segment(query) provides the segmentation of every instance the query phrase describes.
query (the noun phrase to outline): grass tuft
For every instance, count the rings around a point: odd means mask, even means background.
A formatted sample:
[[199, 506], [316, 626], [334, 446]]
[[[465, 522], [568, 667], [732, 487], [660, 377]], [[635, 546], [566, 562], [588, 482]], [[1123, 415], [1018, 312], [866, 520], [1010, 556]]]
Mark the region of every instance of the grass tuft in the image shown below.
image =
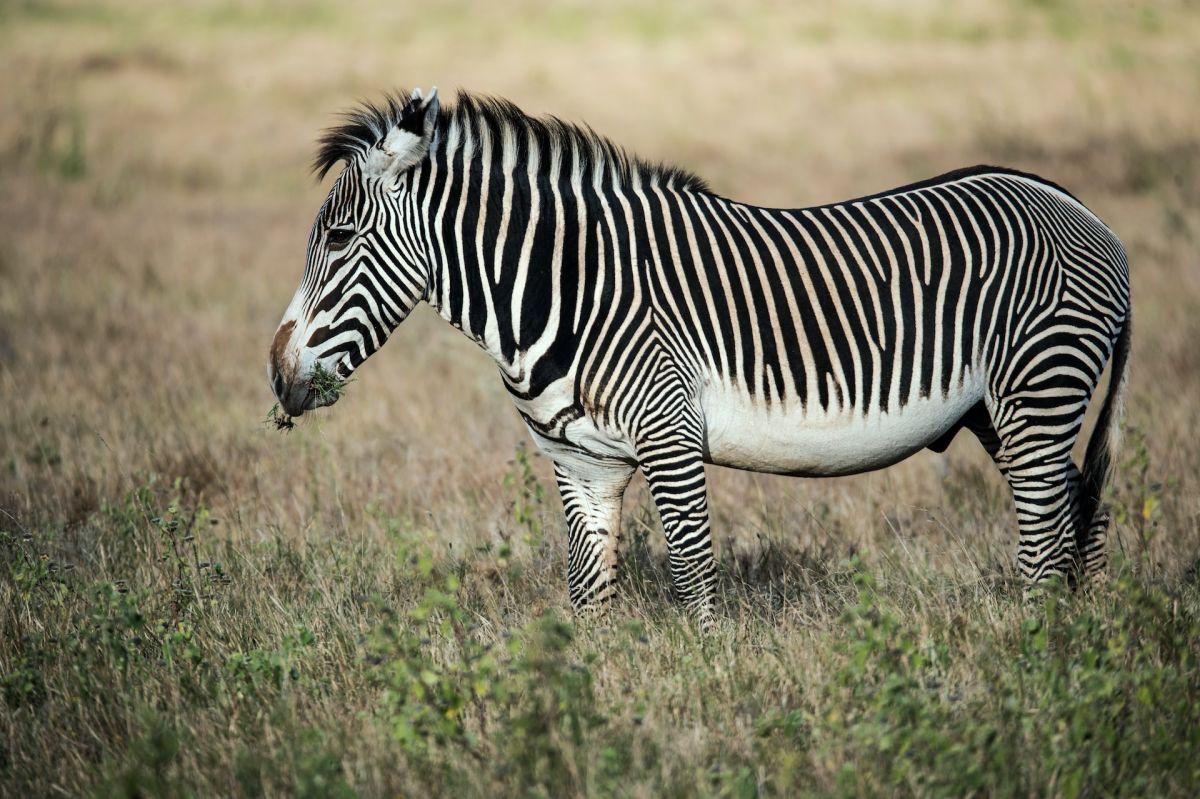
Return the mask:
[[[344, 379], [329, 371], [318, 363], [315, 368], [310, 383], [312, 390], [316, 392], [318, 399], [322, 405], [331, 404], [339, 399], [344, 393], [351, 380]], [[272, 425], [278, 430], [287, 431], [294, 429], [295, 425], [294, 418], [284, 412], [277, 401], [271, 406], [264, 421], [265, 424]]]
[[279, 403], [274, 403], [269, 410], [266, 418], [264, 424], [274, 425], [275, 429], [287, 431], [294, 429], [295, 425], [293, 417], [283, 412]]
[[352, 381], [341, 378], [333, 372], [328, 371], [319, 361], [315, 366], [312, 378], [310, 382], [313, 389], [317, 394], [319, 400], [324, 404], [332, 403], [341, 397], [344, 393], [347, 385]]

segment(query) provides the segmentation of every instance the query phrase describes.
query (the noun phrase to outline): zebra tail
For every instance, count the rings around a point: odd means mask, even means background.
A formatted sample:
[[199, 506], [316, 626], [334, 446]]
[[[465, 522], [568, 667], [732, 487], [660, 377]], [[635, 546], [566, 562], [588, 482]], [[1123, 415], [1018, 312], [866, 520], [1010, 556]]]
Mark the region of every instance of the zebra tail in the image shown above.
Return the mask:
[[1114, 349], [1110, 379], [1106, 395], [1086, 450], [1082, 472], [1081, 515], [1085, 529], [1091, 526], [1103, 510], [1101, 499], [1120, 446], [1122, 433], [1121, 426], [1125, 411], [1125, 396], [1128, 379], [1128, 358], [1131, 346], [1131, 316], [1128, 312]]

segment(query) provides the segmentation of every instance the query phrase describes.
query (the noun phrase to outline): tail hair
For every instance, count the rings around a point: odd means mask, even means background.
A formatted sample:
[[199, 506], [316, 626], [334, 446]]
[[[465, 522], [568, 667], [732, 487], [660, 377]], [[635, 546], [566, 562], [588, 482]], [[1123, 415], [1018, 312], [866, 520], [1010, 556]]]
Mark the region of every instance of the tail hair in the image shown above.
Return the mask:
[[1125, 412], [1125, 396], [1127, 388], [1132, 329], [1131, 316], [1127, 314], [1114, 348], [1109, 385], [1092, 434], [1087, 447], [1082, 471], [1081, 490], [1081, 517], [1084, 531], [1090, 528], [1097, 520], [1098, 515], [1104, 512], [1102, 497], [1113, 465], [1119, 452], [1122, 438], [1122, 423]]

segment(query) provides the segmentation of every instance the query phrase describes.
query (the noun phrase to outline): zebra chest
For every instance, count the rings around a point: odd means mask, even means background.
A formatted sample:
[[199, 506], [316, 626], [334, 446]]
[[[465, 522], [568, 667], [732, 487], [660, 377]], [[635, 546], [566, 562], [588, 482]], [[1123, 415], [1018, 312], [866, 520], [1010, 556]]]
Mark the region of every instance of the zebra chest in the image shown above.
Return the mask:
[[630, 437], [600, 421], [580, 403], [574, 393], [572, 380], [565, 378], [552, 384], [535, 397], [514, 397], [514, 404], [543, 452], [553, 458], [560, 455], [577, 456], [581, 454], [608, 459], [633, 460], [635, 451], [634, 443]]
[[805, 476], [832, 476], [859, 473], [889, 466], [928, 446], [955, 424], [983, 395], [982, 381], [970, 380], [941, 396], [915, 398], [897, 408], [887, 410], [846, 407], [834, 410], [783, 404], [767, 406], [735, 388], [714, 383], [706, 385], [700, 397], [706, 425], [707, 460], [715, 464], [756, 471]]

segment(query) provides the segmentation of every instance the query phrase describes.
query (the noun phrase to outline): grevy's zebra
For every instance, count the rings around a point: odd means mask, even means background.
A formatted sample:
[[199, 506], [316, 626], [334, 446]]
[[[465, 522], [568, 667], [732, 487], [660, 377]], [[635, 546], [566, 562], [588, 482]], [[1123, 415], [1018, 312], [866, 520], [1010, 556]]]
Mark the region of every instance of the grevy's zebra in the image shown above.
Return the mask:
[[[1107, 515], [1099, 502], [1119, 421], [1130, 339], [1128, 265], [1117, 237], [1075, 198], [1048, 181], [1008, 170], [980, 166], [857, 200], [805, 209], [764, 209], [723, 199], [690, 174], [633, 160], [605, 138], [555, 119], [531, 119], [507, 102], [461, 94], [452, 110], [440, 110], [435, 90], [361, 108], [324, 136], [315, 166], [318, 175], [345, 161], [309, 235], [307, 269], [272, 345], [270, 376], [285, 411], [295, 416], [322, 403], [309, 383], [316, 363], [345, 377], [370, 356], [422, 298], [491, 355], [535, 441], [553, 461], [569, 527], [569, 595], [576, 608], [593, 607], [613, 594], [622, 494], [635, 468], [641, 466], [662, 518], [676, 593], [705, 622], [711, 615], [715, 574], [703, 463], [798, 475], [841, 475], [888, 466], [927, 446], [941, 452], [961, 427], [975, 432], [1012, 486], [1020, 531], [1018, 565], [1028, 583], [1102, 570]], [[1080, 473], [1069, 456], [1090, 398], [1113, 352], [1113, 378]]]

